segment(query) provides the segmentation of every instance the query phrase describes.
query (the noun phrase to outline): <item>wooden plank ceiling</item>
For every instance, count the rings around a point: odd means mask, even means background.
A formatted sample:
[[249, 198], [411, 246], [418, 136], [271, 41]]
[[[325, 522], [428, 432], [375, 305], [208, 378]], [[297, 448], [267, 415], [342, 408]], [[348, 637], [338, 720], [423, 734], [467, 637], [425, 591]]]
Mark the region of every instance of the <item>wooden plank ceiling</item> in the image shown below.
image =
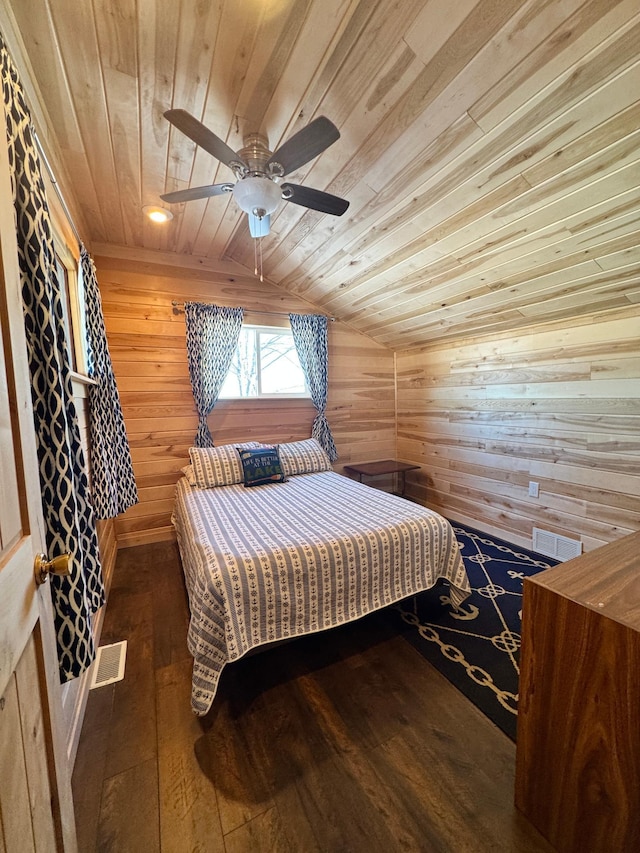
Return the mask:
[[41, 132], [87, 244], [95, 251], [108, 244], [235, 261], [254, 271], [254, 247], [243, 215], [228, 195], [175, 206], [173, 222], [156, 227], [144, 218], [142, 205], [158, 203], [160, 193], [234, 178], [231, 172], [169, 125], [162, 113], [172, 106], [190, 111], [237, 151], [248, 131], [266, 132], [273, 149], [319, 114], [328, 116], [342, 132], [338, 142], [288, 179], [348, 198], [351, 208], [339, 219], [284, 202], [273, 216], [271, 234], [262, 241], [265, 277], [395, 349], [410, 349], [438, 339], [501, 331], [640, 302], [639, 200], [640, 196], [640, 4], [633, 0], [209, 0], [4, 0], [19, 30], [47, 127]]

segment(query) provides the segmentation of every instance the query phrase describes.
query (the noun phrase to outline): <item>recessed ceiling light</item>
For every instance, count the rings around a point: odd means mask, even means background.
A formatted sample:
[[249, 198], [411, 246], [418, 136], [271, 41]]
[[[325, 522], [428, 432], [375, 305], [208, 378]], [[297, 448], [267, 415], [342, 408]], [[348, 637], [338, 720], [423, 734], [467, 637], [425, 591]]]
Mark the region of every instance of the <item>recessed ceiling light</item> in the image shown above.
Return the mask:
[[146, 205], [142, 208], [144, 213], [154, 222], [159, 223], [170, 221], [173, 217], [173, 213], [169, 210], [165, 208], [157, 206]]

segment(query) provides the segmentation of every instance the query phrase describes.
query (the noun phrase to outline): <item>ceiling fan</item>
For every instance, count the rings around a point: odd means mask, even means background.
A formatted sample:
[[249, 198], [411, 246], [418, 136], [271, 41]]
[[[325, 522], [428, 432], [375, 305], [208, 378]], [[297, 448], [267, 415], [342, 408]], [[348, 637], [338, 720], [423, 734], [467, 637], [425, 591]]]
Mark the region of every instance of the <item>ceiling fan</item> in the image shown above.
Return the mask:
[[257, 132], [245, 136], [243, 148], [237, 153], [197, 119], [183, 109], [172, 109], [163, 113], [168, 121], [210, 154], [231, 169], [237, 179], [235, 183], [226, 182], [181, 190], [160, 196], [167, 203], [177, 203], [231, 193], [239, 207], [248, 214], [251, 237], [265, 237], [270, 231], [270, 216], [282, 199], [310, 209], [339, 216], [347, 210], [350, 202], [326, 192], [282, 181], [284, 177], [318, 156], [341, 136], [332, 121], [323, 116], [318, 117], [283, 143], [274, 153], [269, 150], [267, 137]]

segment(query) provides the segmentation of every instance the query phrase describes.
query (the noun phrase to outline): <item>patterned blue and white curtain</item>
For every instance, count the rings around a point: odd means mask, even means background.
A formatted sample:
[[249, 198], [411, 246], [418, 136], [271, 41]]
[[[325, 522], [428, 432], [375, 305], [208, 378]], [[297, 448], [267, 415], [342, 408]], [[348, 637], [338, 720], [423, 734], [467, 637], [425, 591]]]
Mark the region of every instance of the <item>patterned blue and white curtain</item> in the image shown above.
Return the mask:
[[96, 657], [90, 616], [104, 603], [104, 591], [94, 516], [72, 389], [70, 367], [60, 290], [57, 279], [51, 222], [38, 154], [24, 93], [14, 65], [0, 36], [0, 57], [4, 106], [14, 200], [21, 284], [39, 466], [42, 504], [46, 530], [46, 545], [49, 556], [70, 553], [70, 576], [50, 578], [50, 588], [54, 605], [60, 676], [63, 682], [79, 675]]
[[237, 346], [243, 319], [243, 309], [223, 307], [195, 302], [186, 302], [185, 307], [187, 354], [192, 389], [199, 417], [199, 424], [195, 439], [195, 447], [213, 447], [214, 443], [207, 424], [207, 417], [214, 407], [231, 364]]
[[297, 352], [310, 392], [312, 400], [318, 412], [313, 424], [312, 437], [316, 438], [327, 453], [332, 462], [336, 460], [338, 455], [330, 428], [325, 414], [327, 402], [328, 384], [328, 345], [327, 318], [321, 315], [302, 315], [290, 314], [289, 317]]
[[87, 334], [88, 375], [97, 384], [89, 386], [89, 403], [91, 450], [90, 458], [92, 495], [96, 517], [100, 519], [113, 518], [138, 502], [138, 496], [126, 430], [106, 336], [101, 300], [94, 263], [83, 245], [80, 258], [85, 299]]

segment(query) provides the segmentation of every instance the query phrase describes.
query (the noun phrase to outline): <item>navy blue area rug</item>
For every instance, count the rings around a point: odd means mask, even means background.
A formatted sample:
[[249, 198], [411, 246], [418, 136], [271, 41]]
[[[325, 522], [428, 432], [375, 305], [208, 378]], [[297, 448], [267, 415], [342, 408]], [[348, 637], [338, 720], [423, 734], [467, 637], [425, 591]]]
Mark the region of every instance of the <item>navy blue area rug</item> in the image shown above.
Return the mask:
[[395, 607], [405, 624], [404, 637], [451, 682], [512, 739], [516, 739], [520, 637], [523, 579], [555, 565], [557, 561], [456, 523], [452, 522], [473, 592], [458, 611], [452, 607], [445, 582], [440, 582], [432, 589], [401, 602]]

